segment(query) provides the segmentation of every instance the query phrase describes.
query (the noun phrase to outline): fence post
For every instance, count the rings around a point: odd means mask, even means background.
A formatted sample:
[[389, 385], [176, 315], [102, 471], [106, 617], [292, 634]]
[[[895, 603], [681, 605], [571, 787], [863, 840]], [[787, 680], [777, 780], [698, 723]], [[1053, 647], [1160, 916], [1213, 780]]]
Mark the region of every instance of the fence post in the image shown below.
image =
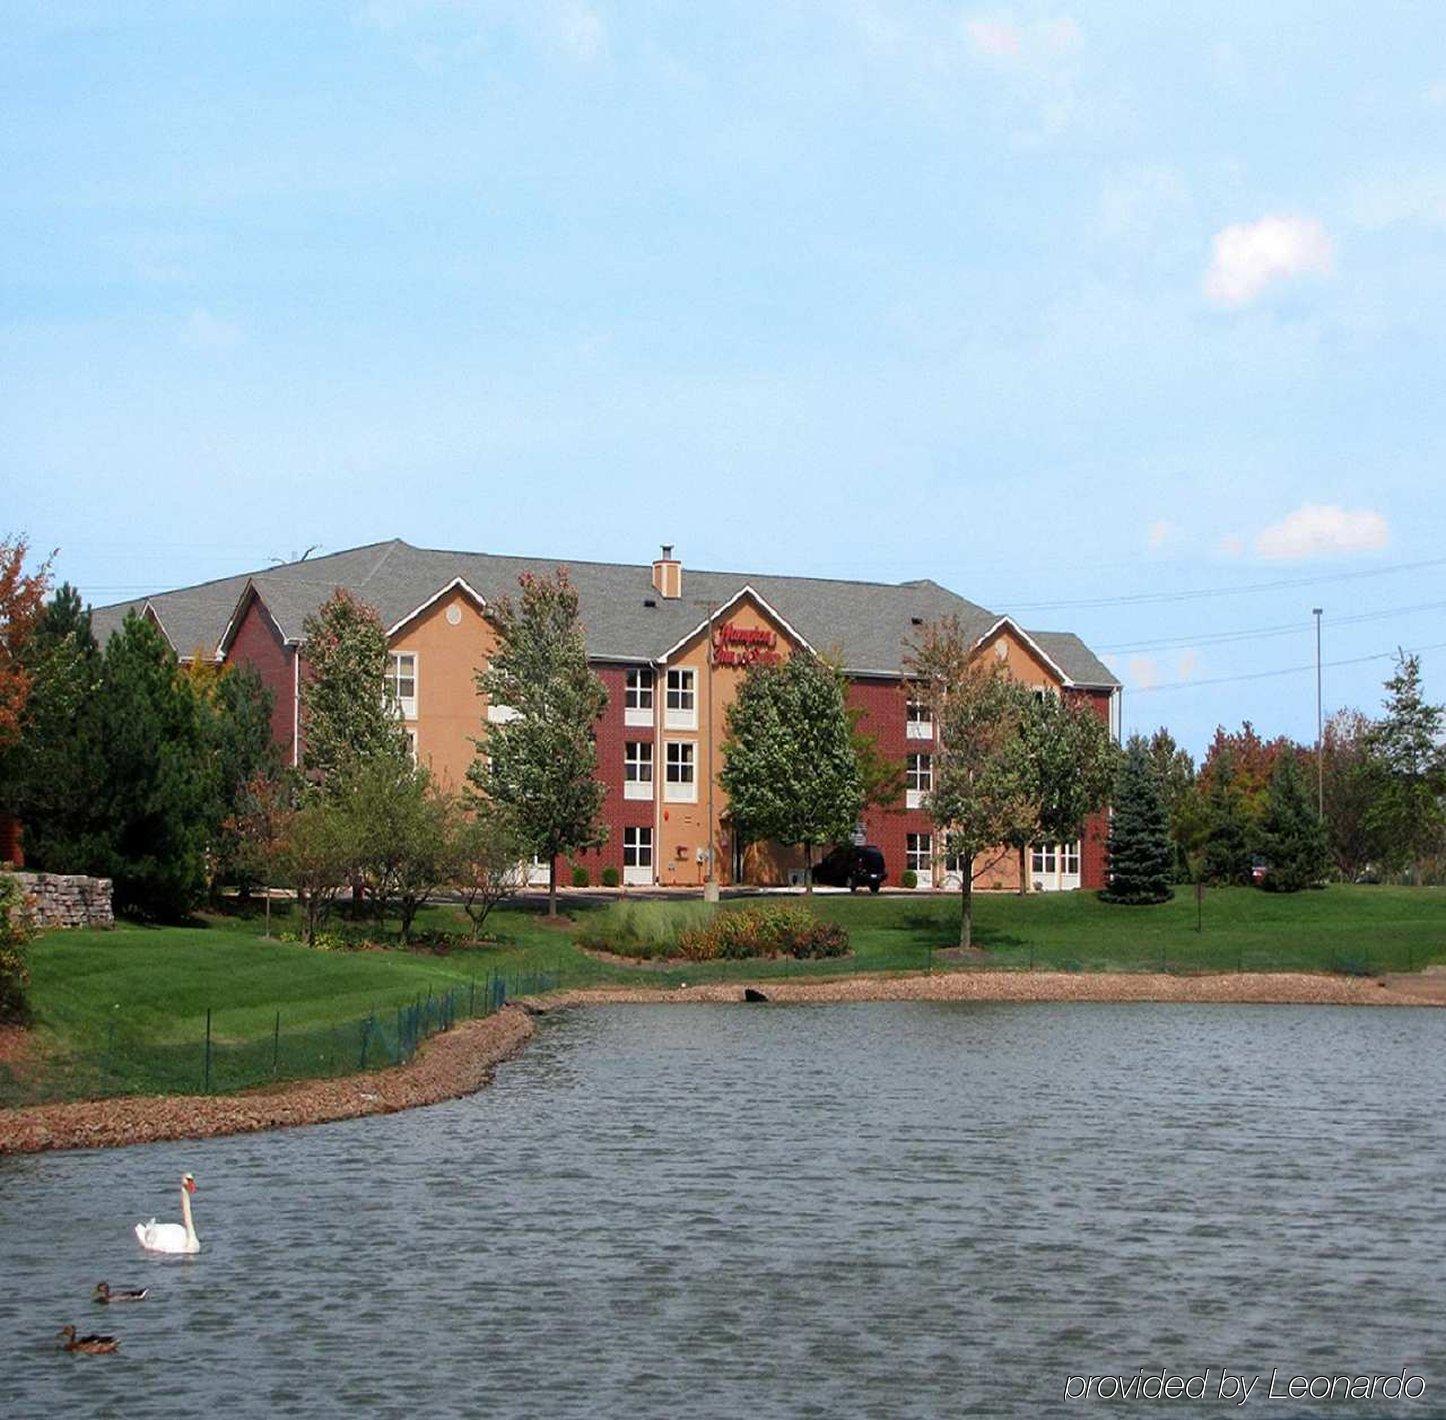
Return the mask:
[[207, 1008], [206, 1015], [205, 1039], [204, 1074], [204, 1092], [209, 1094], [211, 1089], [212, 1059], [212, 1014], [211, 1009]]
[[273, 1054], [271, 1072], [274, 1078], [278, 1072], [279, 1062], [279, 1041], [280, 1013], [279, 1008], [275, 1014], [273, 1034]]

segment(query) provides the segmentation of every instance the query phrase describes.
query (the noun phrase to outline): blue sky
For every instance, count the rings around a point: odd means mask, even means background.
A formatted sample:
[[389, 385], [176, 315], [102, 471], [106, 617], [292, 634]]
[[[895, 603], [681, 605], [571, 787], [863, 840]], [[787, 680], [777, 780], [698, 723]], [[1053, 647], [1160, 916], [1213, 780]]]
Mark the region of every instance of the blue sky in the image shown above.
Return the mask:
[[672, 540], [687, 565], [897, 580], [926, 575], [1033, 625], [1081, 632], [1124, 676], [1127, 728], [1166, 723], [1197, 749], [1219, 720], [1314, 737], [1314, 673], [1262, 674], [1313, 661], [1312, 605], [1326, 608], [1326, 704], [1376, 705], [1392, 646], [1424, 647], [1429, 690], [1446, 699], [1446, 515], [1442, 511], [1446, 253], [1446, 17], [1439, 4], [1231, 3], [957, 5], [924, 0], [696, 4], [643, 0], [379, 0], [151, 5], [9, 0], [0, 55], [0, 531], [22, 531], [97, 603], [266, 564], [270, 558], [399, 536], [421, 545], [641, 562]]

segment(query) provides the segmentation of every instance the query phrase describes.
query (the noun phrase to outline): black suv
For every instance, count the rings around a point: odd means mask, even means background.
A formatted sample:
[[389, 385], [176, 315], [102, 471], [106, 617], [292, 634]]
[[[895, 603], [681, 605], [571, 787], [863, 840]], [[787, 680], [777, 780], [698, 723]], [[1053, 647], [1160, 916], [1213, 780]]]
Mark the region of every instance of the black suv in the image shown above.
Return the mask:
[[886, 876], [885, 859], [880, 849], [872, 845], [856, 846], [846, 845], [834, 848], [813, 869], [813, 879], [816, 884], [843, 887], [853, 891], [860, 887], [867, 887], [873, 894], [878, 892]]

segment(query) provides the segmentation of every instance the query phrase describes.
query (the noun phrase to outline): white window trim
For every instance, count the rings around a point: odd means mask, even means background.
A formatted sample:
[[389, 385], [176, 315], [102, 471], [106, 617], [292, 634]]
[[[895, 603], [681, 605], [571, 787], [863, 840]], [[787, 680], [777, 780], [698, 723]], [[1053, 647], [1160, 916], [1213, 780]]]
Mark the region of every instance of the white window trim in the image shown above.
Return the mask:
[[[408, 721], [415, 721], [418, 717], [418, 705], [420, 686], [420, 655], [414, 651], [397, 651], [393, 650], [388, 652], [388, 664], [389, 678], [393, 694], [402, 718]], [[403, 698], [397, 689], [400, 678], [400, 661], [402, 657], [410, 658], [412, 666], [411, 676], [413, 693], [410, 697]]]
[[[625, 742], [624, 765], [624, 798], [630, 800], [651, 801], [654, 796], [654, 782], [656, 771], [656, 759], [653, 742], [649, 740]], [[646, 758], [635, 761], [629, 759], [627, 751], [633, 744], [648, 751]], [[648, 771], [646, 778], [628, 778], [628, 769], [635, 763]]]
[[[624, 696], [624, 725], [631, 727], [647, 727], [653, 724], [655, 711], [651, 702], [657, 697], [657, 676], [650, 668], [642, 667], [631, 668], [625, 673]], [[630, 688], [627, 684], [627, 678], [635, 675], [649, 677], [648, 691], [650, 703], [646, 706], [631, 706], [626, 703]]]
[[[665, 673], [663, 696], [664, 714], [664, 729], [696, 730], [698, 726], [697, 698], [698, 694], [698, 678], [696, 670], [691, 667], [673, 667]], [[668, 682], [676, 673], [680, 678], [689, 677], [692, 700], [691, 708], [668, 708], [667, 702], [668, 690]], [[681, 683], [679, 689], [682, 694]]]
[[906, 788], [906, 808], [912, 810], [923, 808], [925, 799], [932, 791], [933, 770], [932, 757], [929, 753], [912, 752], [906, 759], [906, 775], [910, 773], [908, 762], [909, 757], [928, 761], [928, 788]]
[[[905, 869], [914, 871], [917, 876], [917, 887], [924, 888], [932, 886], [933, 874], [933, 832], [922, 832], [906, 834]], [[912, 855], [916, 860], [919, 853], [923, 853], [926, 860], [923, 867], [915, 867], [911, 861], [911, 851], [907, 846], [910, 837], [918, 841], [927, 841], [928, 845], [926, 849], [914, 850]]]
[[625, 862], [622, 871], [624, 883], [630, 886], [650, 886], [654, 879], [654, 832], [652, 826], [630, 826], [623, 829], [623, 847], [625, 860], [627, 849], [627, 834], [631, 832], [641, 839], [641, 835], [647, 834], [647, 841], [645, 845], [640, 841], [635, 841], [634, 852], [640, 855], [645, 851], [648, 859], [647, 864], [639, 863], [629, 865]]
[[[1030, 845], [1029, 862], [1031, 882], [1043, 891], [1069, 891], [1078, 889], [1082, 882], [1082, 844], [1079, 839], [1069, 843], [1039, 843]], [[1072, 856], [1075, 865], [1072, 871], [1066, 866]]]
[[[932, 716], [932, 712], [929, 707], [921, 702], [911, 701], [906, 703], [906, 739], [932, 742], [934, 738]], [[926, 718], [922, 719], [915, 718], [915, 711], [922, 711]]]
[[[663, 798], [666, 803], [696, 803], [698, 799], [698, 765], [697, 746], [695, 742], [682, 740], [665, 740], [663, 787]], [[688, 747], [692, 752], [691, 762], [692, 778], [689, 782], [670, 781], [668, 777], [668, 748], [675, 745]]]

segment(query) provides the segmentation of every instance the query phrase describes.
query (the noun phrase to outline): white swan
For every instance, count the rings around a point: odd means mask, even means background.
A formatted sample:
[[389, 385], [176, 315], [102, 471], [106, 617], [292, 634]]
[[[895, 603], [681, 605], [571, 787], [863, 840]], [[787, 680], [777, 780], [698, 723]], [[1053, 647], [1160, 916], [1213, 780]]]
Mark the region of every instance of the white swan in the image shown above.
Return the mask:
[[147, 1223], [136, 1223], [134, 1231], [142, 1247], [149, 1251], [172, 1254], [192, 1254], [200, 1252], [200, 1244], [193, 1223], [190, 1198], [196, 1187], [195, 1180], [189, 1172], [181, 1178], [181, 1203], [183, 1224], [159, 1223], [153, 1218]]

